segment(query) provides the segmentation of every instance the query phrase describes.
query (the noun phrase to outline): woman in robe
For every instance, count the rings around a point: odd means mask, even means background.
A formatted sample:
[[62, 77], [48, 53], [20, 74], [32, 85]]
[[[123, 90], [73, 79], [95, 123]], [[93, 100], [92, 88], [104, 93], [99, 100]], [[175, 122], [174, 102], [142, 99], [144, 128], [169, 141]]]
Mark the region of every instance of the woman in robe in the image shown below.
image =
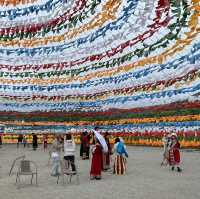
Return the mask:
[[178, 141], [177, 136], [176, 134], [172, 134], [171, 139], [171, 144], [169, 150], [169, 163], [171, 167], [171, 170], [174, 170], [176, 166], [178, 172], [180, 172], [183, 170], [180, 167], [180, 143]]
[[128, 158], [128, 154], [126, 150], [126, 148], [122, 140], [119, 139], [121, 138], [116, 138], [115, 140], [114, 151], [115, 155], [116, 153], [114, 161], [113, 173], [118, 175], [122, 175], [125, 174], [126, 170], [126, 158]]
[[95, 145], [92, 148], [92, 159], [91, 163], [90, 178], [92, 180], [94, 179], [99, 180], [101, 179], [102, 163], [102, 147], [100, 143], [96, 137], [94, 136]]

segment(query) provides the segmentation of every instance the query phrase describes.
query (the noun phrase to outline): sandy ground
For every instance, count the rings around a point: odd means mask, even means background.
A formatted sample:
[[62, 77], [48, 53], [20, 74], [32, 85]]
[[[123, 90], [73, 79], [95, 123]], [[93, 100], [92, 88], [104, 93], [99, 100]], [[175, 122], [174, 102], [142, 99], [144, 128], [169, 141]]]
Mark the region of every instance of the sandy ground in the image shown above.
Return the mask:
[[[47, 165], [48, 159], [48, 151], [44, 152], [41, 147], [36, 151], [21, 148], [17, 150], [15, 145], [5, 145], [0, 151], [0, 199], [62, 199], [66, 198], [79, 199], [129, 199], [200, 199], [200, 151], [182, 151], [182, 164], [183, 172], [179, 173], [175, 171], [171, 171], [168, 167], [161, 167], [160, 163], [162, 156], [162, 149], [158, 148], [128, 147], [129, 154], [128, 163], [128, 170], [126, 175], [122, 176], [114, 176], [111, 171], [107, 172], [103, 172], [102, 180], [98, 181], [89, 179], [90, 161], [86, 160], [80, 160], [77, 148], [77, 154], [76, 158], [79, 169], [80, 184], [76, 186], [75, 179], [72, 179], [72, 184], [67, 183], [63, 185], [62, 183], [56, 184], [56, 178], [51, 176], [50, 177], [51, 167]], [[39, 170], [39, 186], [30, 185], [30, 176], [22, 179], [23, 184], [18, 189], [15, 183], [15, 173], [9, 177], [8, 175], [13, 159], [23, 154], [25, 154], [27, 158], [37, 162]]]

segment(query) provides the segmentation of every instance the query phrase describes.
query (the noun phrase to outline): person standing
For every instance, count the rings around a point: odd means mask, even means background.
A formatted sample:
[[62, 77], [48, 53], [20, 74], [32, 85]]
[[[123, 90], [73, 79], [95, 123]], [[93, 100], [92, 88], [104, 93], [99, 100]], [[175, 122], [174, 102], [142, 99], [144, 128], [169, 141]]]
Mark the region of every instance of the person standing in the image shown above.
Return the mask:
[[22, 134], [18, 135], [18, 137], [17, 148], [19, 148], [19, 145], [22, 144], [23, 139], [23, 135]]
[[0, 135], [0, 148], [2, 148], [2, 135]]
[[27, 142], [26, 135], [23, 135], [23, 139], [22, 142], [24, 146], [25, 149]]
[[58, 176], [59, 174], [60, 159], [60, 155], [62, 147], [62, 144], [60, 136], [55, 136], [54, 140], [53, 140], [51, 152], [52, 164], [52, 171], [51, 175], [54, 176]]
[[82, 132], [80, 138], [80, 157], [83, 157], [83, 142], [84, 132]]
[[38, 140], [37, 135], [33, 133], [32, 136], [32, 142], [33, 150], [36, 150], [38, 146]]
[[83, 147], [82, 145], [83, 148], [82, 159], [89, 159], [89, 155], [90, 145], [90, 136], [86, 130], [83, 134], [82, 143]]
[[44, 135], [43, 138], [43, 144], [44, 152], [47, 148], [48, 144], [48, 135]]
[[168, 165], [169, 161], [169, 149], [170, 141], [170, 137], [168, 133], [164, 133], [164, 135], [162, 139], [163, 145], [163, 159], [161, 163], [161, 166], [166, 165], [164, 166]]
[[126, 173], [126, 158], [128, 158], [128, 154], [126, 150], [126, 148], [123, 142], [123, 141], [119, 140], [121, 139], [117, 137], [115, 140], [114, 151], [115, 155], [116, 153], [115, 157], [113, 169], [113, 173], [118, 175], [122, 175]]
[[75, 175], [76, 171], [75, 160], [75, 154], [76, 146], [74, 140], [72, 138], [71, 134], [66, 134], [66, 135], [64, 139], [64, 159], [69, 163], [68, 166], [68, 168], [70, 163], [72, 170], [72, 171]]
[[93, 145], [92, 150], [92, 159], [91, 163], [90, 178], [92, 180], [94, 179], [99, 180], [101, 179], [102, 163], [102, 147], [100, 143], [96, 137], [94, 135], [94, 139], [95, 145]]
[[171, 138], [171, 144], [169, 150], [169, 163], [171, 167], [171, 171], [172, 170], [176, 169], [174, 168], [177, 167], [177, 171], [180, 172], [183, 170], [180, 167], [180, 144], [178, 140], [177, 135], [172, 133]]
[[112, 153], [112, 151], [109, 139], [109, 134], [107, 131], [104, 136], [106, 142], [108, 147], [108, 152], [103, 152], [103, 170], [105, 171], [109, 169], [110, 169], [110, 157]]

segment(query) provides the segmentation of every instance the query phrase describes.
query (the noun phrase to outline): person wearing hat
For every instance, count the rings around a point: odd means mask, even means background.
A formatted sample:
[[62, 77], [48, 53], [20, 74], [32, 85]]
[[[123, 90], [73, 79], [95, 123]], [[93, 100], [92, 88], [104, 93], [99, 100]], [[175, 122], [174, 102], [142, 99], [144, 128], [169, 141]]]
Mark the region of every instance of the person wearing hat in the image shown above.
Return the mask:
[[172, 170], [176, 169], [174, 168], [177, 167], [177, 171], [180, 172], [183, 170], [180, 167], [180, 144], [178, 140], [177, 135], [174, 133], [172, 133], [171, 136], [171, 144], [169, 148], [169, 165], [170, 165]]

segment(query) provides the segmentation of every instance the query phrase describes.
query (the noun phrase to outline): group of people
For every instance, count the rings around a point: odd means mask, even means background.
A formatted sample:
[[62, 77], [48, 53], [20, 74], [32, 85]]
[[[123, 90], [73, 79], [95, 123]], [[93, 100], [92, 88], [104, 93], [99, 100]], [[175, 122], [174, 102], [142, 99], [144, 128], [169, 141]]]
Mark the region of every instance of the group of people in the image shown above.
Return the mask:
[[[27, 136], [22, 134], [19, 134], [17, 140], [17, 147], [18, 149], [20, 145], [23, 145], [25, 149], [26, 146], [30, 147], [29, 146], [29, 144], [27, 140]], [[38, 147], [38, 137], [34, 132], [32, 135], [32, 146], [33, 150], [36, 150]], [[44, 150], [48, 149], [47, 148], [48, 142], [48, 137], [49, 136], [45, 135], [43, 137], [43, 142]]]
[[[115, 143], [112, 149], [109, 140], [109, 135], [107, 132], [104, 136], [105, 141], [107, 145], [107, 151], [104, 150], [99, 139], [95, 135], [93, 136], [94, 140], [94, 143], [92, 147], [92, 157], [90, 175], [90, 179], [94, 179], [98, 180], [101, 179], [101, 175], [102, 171], [105, 171], [111, 168], [111, 156], [112, 154], [116, 157], [114, 157], [113, 170], [113, 174], [122, 175], [126, 173], [126, 158], [128, 158], [128, 154], [123, 139], [118, 137], [115, 139]], [[94, 130], [98, 131], [98, 128]]]
[[[104, 136], [105, 145], [102, 145], [102, 140], [94, 133], [88, 133], [84, 131], [81, 137], [80, 154], [83, 160], [89, 159], [91, 151], [91, 160], [90, 179], [93, 180], [93, 179], [100, 180], [102, 176], [102, 171], [106, 171], [111, 168], [111, 155], [113, 154], [115, 155], [113, 167], [113, 173], [116, 174], [121, 175], [125, 174], [126, 170], [126, 159], [128, 155], [125, 144], [121, 138], [116, 138], [115, 141], [114, 147], [112, 148], [109, 141], [109, 135], [107, 132]], [[52, 162], [52, 171], [51, 176], [55, 176], [59, 175], [59, 170], [60, 162], [63, 158], [68, 163], [68, 169], [71, 165], [72, 174], [76, 174], [75, 155], [76, 149], [76, 145], [70, 133], [67, 133], [64, 138], [60, 135], [56, 136], [52, 144], [52, 148], [50, 151]], [[95, 128], [95, 132], [100, 134], [98, 128]], [[64, 157], [61, 157], [61, 153], [62, 149], [64, 152]]]
[[[126, 173], [126, 166], [128, 155], [123, 139], [118, 137], [115, 139], [115, 143], [113, 147], [111, 145], [109, 141], [109, 133], [105, 133], [103, 138], [104, 142], [102, 144], [102, 138], [96, 135], [101, 135], [97, 126], [91, 134], [86, 131], [83, 132], [80, 139], [81, 140], [80, 149], [80, 155], [83, 160], [91, 159], [90, 180], [94, 179], [99, 180], [102, 176], [102, 171], [106, 171], [112, 168], [113, 174], [122, 175]], [[71, 167], [72, 173], [76, 174], [75, 155], [76, 149], [76, 145], [70, 132], [63, 136], [60, 135], [56, 135], [53, 141], [51, 149], [49, 153], [50, 157], [52, 160], [52, 176], [58, 176], [60, 173], [59, 169], [61, 160], [66, 160], [68, 167]], [[165, 133], [163, 139], [162, 138], [164, 148], [163, 157], [162, 161], [161, 166], [165, 165], [169, 165], [171, 168], [171, 170], [176, 170], [179, 172], [183, 171], [180, 166], [180, 144], [177, 137], [176, 133]], [[18, 148], [21, 142], [26, 148], [27, 141], [25, 135], [18, 135], [18, 140], [17, 146]], [[32, 134], [32, 142], [33, 150], [36, 150], [38, 146], [38, 139], [36, 134]], [[47, 135], [44, 135], [43, 140], [44, 151], [47, 149], [48, 141]], [[114, 156], [112, 167], [111, 165], [111, 159], [112, 155]], [[61, 157], [61, 152], [64, 151], [64, 155], [65, 156]], [[91, 153], [91, 158], [89, 157]]]
[[27, 139], [25, 135], [21, 134], [19, 136], [18, 134], [17, 143], [17, 147], [18, 149], [20, 145], [23, 144], [24, 148], [26, 147], [27, 143]]
[[61, 135], [57, 135], [53, 141], [51, 151], [50, 149], [50, 153], [52, 160], [52, 171], [51, 175], [54, 176], [58, 176], [60, 172], [59, 173], [60, 161], [62, 160], [61, 156], [61, 152], [64, 151], [64, 155], [63, 159], [66, 160], [67, 163], [69, 163], [71, 164], [67, 167], [71, 166], [72, 171], [75, 175], [76, 174], [75, 157], [76, 146], [74, 141], [70, 133], [69, 133], [62, 137]]
[[180, 167], [180, 144], [177, 137], [176, 133], [165, 133], [163, 139], [162, 138], [164, 149], [163, 156], [163, 160], [161, 164], [161, 166], [165, 165], [169, 165], [171, 168], [171, 170], [175, 170], [175, 169], [179, 172], [183, 171], [182, 170]]

